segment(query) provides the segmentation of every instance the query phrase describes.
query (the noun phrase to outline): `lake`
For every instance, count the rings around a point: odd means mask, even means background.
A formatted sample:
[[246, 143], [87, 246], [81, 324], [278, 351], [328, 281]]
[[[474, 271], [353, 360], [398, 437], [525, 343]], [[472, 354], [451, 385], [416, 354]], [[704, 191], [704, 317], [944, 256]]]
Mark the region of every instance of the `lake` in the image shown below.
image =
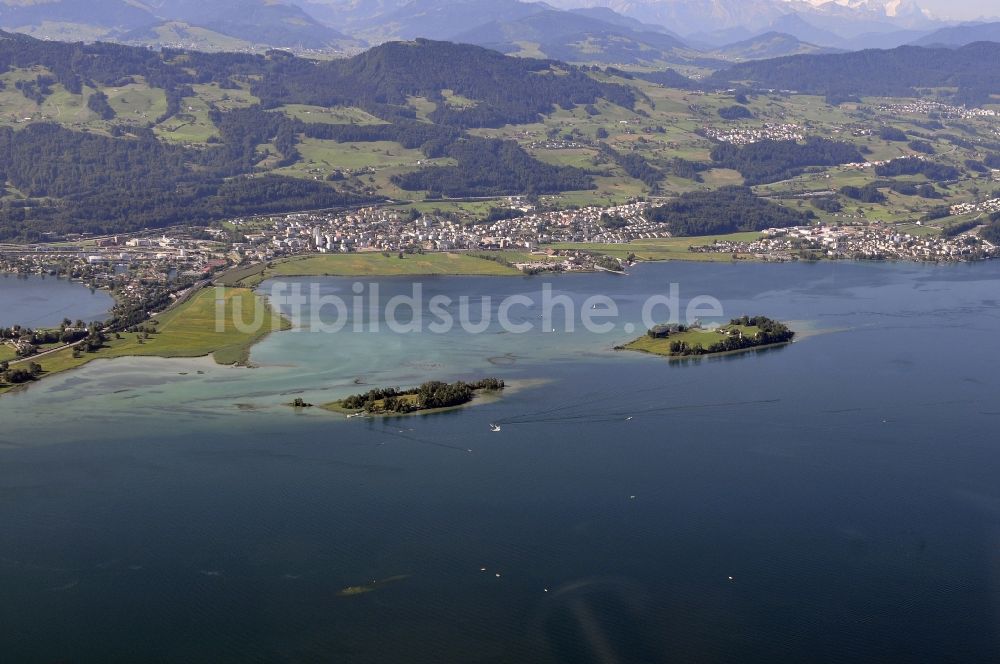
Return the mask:
[[114, 305], [112, 297], [105, 291], [92, 290], [79, 283], [53, 277], [27, 276], [0, 273], [0, 327], [19, 324], [28, 328], [56, 326], [65, 318], [90, 322], [104, 319]]
[[[382, 324], [378, 332], [319, 332], [313, 298], [295, 317], [299, 329], [270, 335], [252, 352], [253, 369], [220, 367], [207, 360], [128, 359], [99, 361], [0, 398], [0, 648], [8, 661], [347, 662], [928, 661], [987, 662], [1000, 660], [1000, 354], [1000, 262], [941, 266], [844, 263], [808, 264], [643, 264], [626, 277], [598, 273], [542, 278], [424, 278], [424, 295], [493, 301], [518, 294], [536, 302], [545, 282], [579, 308], [593, 294], [607, 294], [620, 308], [614, 331], [606, 334], [541, 327], [535, 305], [520, 305], [511, 316], [534, 327], [520, 335], [491, 324], [485, 332], [395, 335]], [[680, 362], [612, 349], [640, 332], [642, 303], [678, 283], [683, 302], [703, 294], [719, 299], [727, 317], [759, 313], [790, 322], [801, 336], [793, 345], [754, 353]], [[296, 396], [318, 404], [373, 386], [498, 375], [514, 386], [499, 400], [440, 415], [377, 420], [355, 419], [284, 406]], [[318, 296], [351, 296], [352, 279], [287, 280], [318, 289]], [[412, 289], [406, 279], [382, 279], [374, 310]]]

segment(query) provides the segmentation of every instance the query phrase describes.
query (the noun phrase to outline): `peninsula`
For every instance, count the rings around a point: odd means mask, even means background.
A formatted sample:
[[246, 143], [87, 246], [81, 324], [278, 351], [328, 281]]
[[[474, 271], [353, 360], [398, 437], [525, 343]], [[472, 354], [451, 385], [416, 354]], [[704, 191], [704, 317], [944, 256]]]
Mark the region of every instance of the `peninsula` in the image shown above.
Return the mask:
[[784, 324], [763, 316], [744, 316], [731, 320], [728, 324], [710, 329], [697, 325], [688, 326], [675, 324], [653, 326], [644, 336], [618, 348], [650, 353], [670, 357], [683, 357], [712, 355], [745, 351], [763, 347], [790, 343], [796, 334]]
[[[245, 288], [228, 288], [223, 291], [208, 287], [195, 290], [182, 300], [155, 315], [126, 326], [118, 317], [109, 322], [85, 324], [81, 321], [54, 330], [0, 329], [0, 395], [22, 385], [84, 365], [94, 360], [133, 356], [154, 356], [170, 358], [211, 356], [220, 365], [247, 365], [251, 347], [273, 331], [290, 329], [291, 323], [268, 305], [264, 298]], [[254, 321], [259, 317], [263, 324], [248, 331], [235, 326], [236, 314]], [[220, 329], [216, 319], [219, 310], [225, 311]]]

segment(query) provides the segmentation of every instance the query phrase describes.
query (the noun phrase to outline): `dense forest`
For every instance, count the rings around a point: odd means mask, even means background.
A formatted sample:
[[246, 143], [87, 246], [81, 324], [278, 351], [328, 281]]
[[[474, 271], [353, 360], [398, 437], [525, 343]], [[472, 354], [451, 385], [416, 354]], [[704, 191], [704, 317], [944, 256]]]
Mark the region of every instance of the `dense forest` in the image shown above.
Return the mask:
[[556, 193], [561, 191], [590, 189], [594, 188], [593, 180], [587, 173], [577, 168], [553, 166], [533, 158], [513, 141], [467, 137], [457, 141], [445, 149], [443, 155], [455, 159], [458, 163], [454, 166], [438, 166], [394, 177], [394, 182], [403, 189], [428, 191], [430, 197], [458, 197]]
[[794, 177], [810, 166], [829, 166], [864, 161], [862, 156], [853, 144], [809, 136], [803, 144], [792, 140], [766, 140], [744, 146], [724, 143], [718, 145], [711, 151], [711, 159], [722, 167], [737, 170], [743, 175], [746, 184], [751, 185], [770, 183]]
[[734, 105], [718, 109], [718, 115], [723, 119], [728, 120], [749, 119], [753, 117], [752, 112], [744, 106], [740, 105]]
[[884, 140], [889, 141], [902, 142], [908, 140], [907, 134], [898, 128], [890, 126], [882, 126], [879, 131], [879, 137]]
[[991, 216], [991, 222], [980, 231], [979, 236], [982, 239], [996, 246], [1000, 246], [1000, 219], [997, 219], [995, 214]]
[[861, 187], [846, 185], [839, 190], [840, 193], [848, 198], [861, 202], [871, 204], [884, 202], [887, 198], [878, 188], [875, 183], [869, 183]]
[[846, 53], [815, 55], [795, 55], [767, 60], [744, 62], [718, 72], [704, 80], [707, 86], [717, 88], [748, 81], [761, 88], [787, 90], [834, 97], [879, 96], [915, 96], [917, 89], [936, 88], [957, 88], [953, 101], [980, 106], [1000, 89], [1000, 43], [978, 42], [957, 49], [904, 46], [889, 50], [869, 50]]
[[679, 236], [696, 236], [729, 233], [741, 231], [757, 231], [769, 228], [786, 227], [807, 224], [814, 217], [812, 212], [801, 212], [787, 208], [757, 196], [748, 187], [731, 186], [712, 191], [689, 192], [651, 211], [651, 220], [666, 224], [672, 234]]
[[224, 144], [202, 152], [159, 142], [150, 130], [136, 130], [132, 136], [120, 138], [72, 131], [52, 123], [35, 123], [18, 132], [0, 126], [0, 174], [28, 198], [5, 201], [0, 208], [0, 240], [36, 241], [50, 234], [77, 232], [103, 233], [129, 231], [180, 223], [206, 223], [216, 219], [261, 212], [275, 212], [358, 204], [371, 200], [343, 193], [324, 183], [270, 175], [245, 175], [232, 180], [228, 177], [248, 170], [245, 144]]
[[[660, 180], [663, 176], [660, 170], [653, 166], [641, 155], [634, 153], [624, 153], [617, 151], [607, 144], [602, 142], [599, 146], [601, 153], [607, 156], [620, 166], [630, 177], [640, 180], [655, 193], [658, 189]], [[685, 167], [679, 166], [680, 170]]]
[[875, 167], [876, 174], [883, 177], [891, 177], [907, 175], [923, 175], [932, 181], [947, 181], [956, 179], [960, 177], [962, 171], [952, 166], [914, 157], [906, 157], [893, 160]]

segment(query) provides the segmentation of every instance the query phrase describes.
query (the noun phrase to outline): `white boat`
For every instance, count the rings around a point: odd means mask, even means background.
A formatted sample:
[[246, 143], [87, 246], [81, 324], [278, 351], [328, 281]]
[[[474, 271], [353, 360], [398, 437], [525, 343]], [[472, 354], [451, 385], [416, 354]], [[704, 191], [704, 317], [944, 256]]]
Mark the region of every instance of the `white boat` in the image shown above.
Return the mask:
[[491, 431], [496, 432], [500, 432], [501, 428], [499, 424], [491, 423], [490, 425]]

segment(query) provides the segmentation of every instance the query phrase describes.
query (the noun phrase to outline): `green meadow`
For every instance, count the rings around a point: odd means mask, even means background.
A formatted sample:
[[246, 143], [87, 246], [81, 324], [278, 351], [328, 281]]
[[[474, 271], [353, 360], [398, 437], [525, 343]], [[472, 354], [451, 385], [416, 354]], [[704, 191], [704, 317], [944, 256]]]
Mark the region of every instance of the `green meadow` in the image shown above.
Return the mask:
[[396, 253], [388, 256], [375, 252], [344, 254], [320, 254], [297, 257], [267, 265], [253, 266], [244, 270], [234, 270], [220, 278], [219, 283], [238, 283], [249, 286], [256, 285], [267, 279], [284, 276], [344, 276], [348, 277], [379, 276], [477, 275], [496, 276], [519, 274], [517, 270], [493, 261], [461, 253], [446, 253], [406, 254], [400, 259]]
[[576, 243], [558, 243], [551, 246], [558, 249], [576, 249], [609, 255], [618, 258], [623, 258], [633, 253], [637, 259], [649, 261], [674, 260], [728, 262], [732, 260], [731, 254], [719, 253], [695, 253], [689, 251], [689, 247], [711, 244], [716, 241], [750, 242], [760, 238], [762, 234], [754, 232], [710, 236], [661, 238], [634, 241], [626, 244]]

